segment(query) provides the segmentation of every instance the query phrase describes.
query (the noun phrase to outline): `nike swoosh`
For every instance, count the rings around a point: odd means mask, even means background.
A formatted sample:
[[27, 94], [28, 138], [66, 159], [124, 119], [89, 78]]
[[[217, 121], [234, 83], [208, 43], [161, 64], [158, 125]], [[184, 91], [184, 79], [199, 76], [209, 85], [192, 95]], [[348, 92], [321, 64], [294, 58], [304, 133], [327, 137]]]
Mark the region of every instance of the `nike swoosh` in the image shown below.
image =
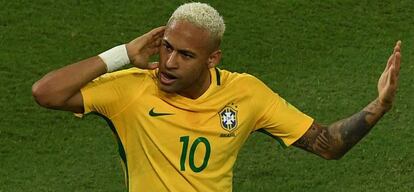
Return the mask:
[[149, 115], [153, 117], [160, 116], [173, 115], [173, 113], [158, 113], [154, 111], [154, 108], [153, 108], [149, 111]]

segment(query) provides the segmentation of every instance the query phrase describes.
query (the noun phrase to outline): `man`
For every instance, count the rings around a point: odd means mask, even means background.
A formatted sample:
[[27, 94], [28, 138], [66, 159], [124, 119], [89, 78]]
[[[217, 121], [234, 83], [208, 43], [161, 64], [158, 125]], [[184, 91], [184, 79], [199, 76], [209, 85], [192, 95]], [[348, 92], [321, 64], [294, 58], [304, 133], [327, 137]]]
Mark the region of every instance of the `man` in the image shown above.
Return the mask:
[[[396, 93], [401, 54], [401, 42], [398, 41], [378, 82], [378, 97], [360, 112], [328, 126], [322, 126], [311, 118], [298, 110], [272, 91], [260, 81], [251, 75], [234, 73], [216, 68], [221, 58], [220, 44], [225, 28], [223, 19], [215, 9], [206, 4], [198, 3], [189, 3], [181, 6], [173, 13], [166, 26], [157, 28], [137, 38], [125, 45], [118, 46], [99, 55], [62, 68], [49, 73], [33, 85], [33, 96], [40, 105], [49, 108], [70, 111], [84, 114], [93, 112], [105, 117], [119, 140], [121, 156], [124, 164], [128, 190], [136, 191], [232, 191], [232, 169], [241, 146], [253, 131], [262, 131], [272, 136], [286, 146], [294, 145], [327, 159], [339, 159], [369, 132], [375, 124], [391, 107]], [[109, 73], [131, 62], [136, 68]], [[160, 56], [159, 63], [148, 63], [149, 57], [156, 54]]]

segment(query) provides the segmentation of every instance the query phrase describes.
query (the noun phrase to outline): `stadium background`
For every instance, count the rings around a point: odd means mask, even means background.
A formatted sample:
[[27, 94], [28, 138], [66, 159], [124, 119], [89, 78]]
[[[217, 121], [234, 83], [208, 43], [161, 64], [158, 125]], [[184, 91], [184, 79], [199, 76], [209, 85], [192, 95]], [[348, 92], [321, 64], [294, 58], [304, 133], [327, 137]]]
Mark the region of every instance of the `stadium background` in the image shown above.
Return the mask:
[[[209, 1], [224, 16], [227, 28], [222, 46], [224, 56], [221, 68], [242, 72], [247, 72], [257, 76], [294, 105], [320, 122], [329, 123], [357, 112], [376, 97], [376, 83], [397, 39], [403, 40], [403, 61], [400, 80], [400, 86], [395, 106], [365, 139], [340, 161], [328, 161], [294, 148], [283, 149], [276, 141], [260, 133], [253, 134], [241, 151], [234, 172], [234, 191], [411, 191], [414, 187], [414, 130], [413, 126], [414, 34], [414, 3], [410, 0], [393, 1], [359, 0], [341, 0], [317, 1], [294, 0], [256, 1]], [[104, 120], [91, 115], [81, 120], [69, 113], [43, 109], [36, 105], [31, 96], [31, 85], [49, 71], [97, 54], [118, 44], [126, 42], [155, 27], [165, 24], [173, 10], [184, 1], [148, 1], [58, 0], [14, 1], [0, 0], [0, 115], [0, 192], [44, 191], [125, 191], [122, 171], [113, 137]]]

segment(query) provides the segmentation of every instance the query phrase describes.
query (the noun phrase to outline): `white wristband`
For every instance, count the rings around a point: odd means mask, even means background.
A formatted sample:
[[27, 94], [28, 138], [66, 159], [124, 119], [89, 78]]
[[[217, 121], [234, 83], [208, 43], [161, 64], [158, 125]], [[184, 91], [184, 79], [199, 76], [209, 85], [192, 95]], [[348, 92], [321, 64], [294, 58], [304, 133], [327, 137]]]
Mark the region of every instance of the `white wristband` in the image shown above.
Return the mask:
[[111, 72], [116, 70], [130, 63], [130, 61], [127, 52], [126, 45], [124, 44], [122, 45], [120, 45], [108, 50], [98, 55], [104, 62], [106, 64], [107, 72]]

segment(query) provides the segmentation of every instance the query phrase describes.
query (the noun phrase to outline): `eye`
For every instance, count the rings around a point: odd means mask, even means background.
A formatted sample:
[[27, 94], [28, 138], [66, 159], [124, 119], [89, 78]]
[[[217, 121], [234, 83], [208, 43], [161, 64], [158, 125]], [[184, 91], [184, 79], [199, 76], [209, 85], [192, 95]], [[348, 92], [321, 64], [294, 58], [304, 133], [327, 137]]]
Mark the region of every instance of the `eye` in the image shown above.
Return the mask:
[[186, 53], [182, 53], [182, 54], [186, 59], [190, 59], [194, 58], [194, 56], [190, 54]]
[[172, 52], [173, 51], [172, 47], [168, 44], [167, 43], [163, 43], [163, 47], [167, 49], [166, 50], [169, 52]]

